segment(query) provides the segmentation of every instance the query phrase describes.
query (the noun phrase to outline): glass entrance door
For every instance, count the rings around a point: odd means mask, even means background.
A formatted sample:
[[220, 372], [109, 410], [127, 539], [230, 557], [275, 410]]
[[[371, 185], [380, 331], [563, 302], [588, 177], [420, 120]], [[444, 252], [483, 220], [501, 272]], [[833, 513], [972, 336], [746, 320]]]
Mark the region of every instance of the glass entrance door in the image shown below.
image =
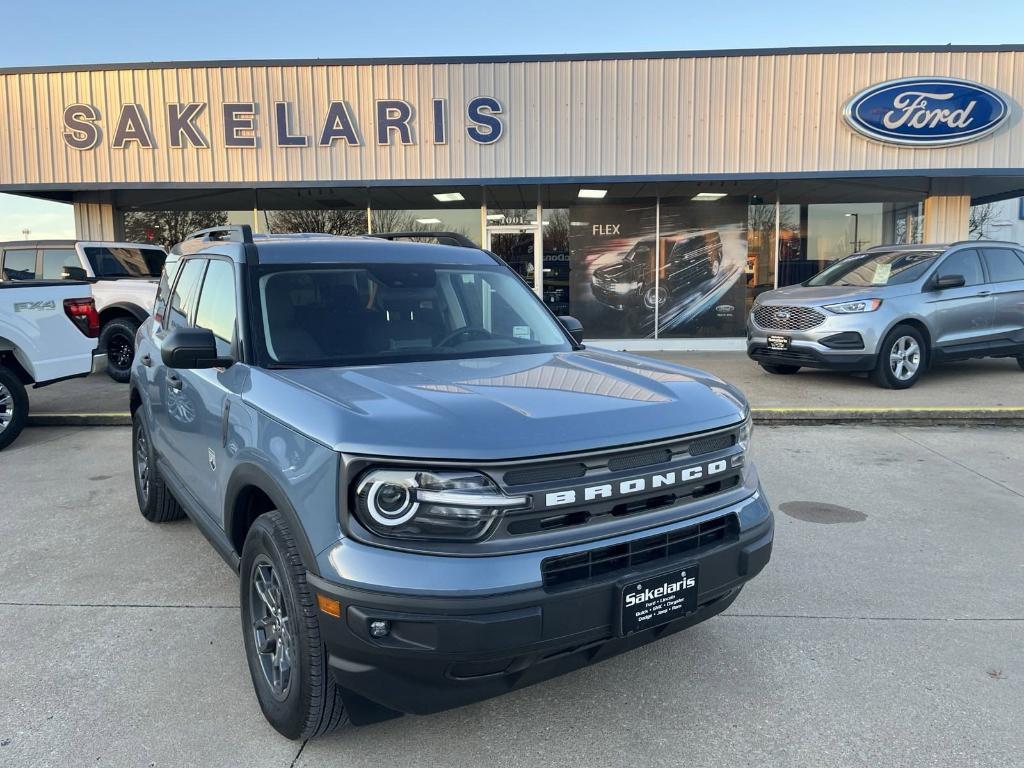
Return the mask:
[[527, 282], [537, 293], [541, 295], [543, 278], [541, 265], [539, 265], [541, 249], [541, 228], [536, 225], [502, 225], [487, 227], [484, 247], [499, 256]]

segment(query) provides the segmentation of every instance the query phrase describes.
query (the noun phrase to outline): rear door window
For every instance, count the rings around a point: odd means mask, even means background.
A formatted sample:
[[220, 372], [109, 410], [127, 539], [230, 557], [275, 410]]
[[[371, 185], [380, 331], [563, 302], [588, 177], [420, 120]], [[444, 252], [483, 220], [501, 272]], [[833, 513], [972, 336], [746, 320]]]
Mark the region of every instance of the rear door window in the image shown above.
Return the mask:
[[27, 249], [21, 248], [8, 250], [4, 253], [3, 266], [3, 275], [5, 280], [36, 280], [36, 249]]
[[936, 271], [936, 277], [942, 277], [950, 275], [960, 275], [964, 277], [966, 286], [978, 285], [984, 283], [984, 275], [979, 254], [975, 249], [966, 249], [954, 253], [948, 257], [941, 263]]
[[42, 252], [42, 279], [55, 280], [64, 279], [64, 267], [82, 268], [76, 251], [72, 248], [43, 248]]
[[206, 259], [194, 258], [184, 262], [172, 295], [166, 323], [167, 328], [189, 327], [191, 314], [195, 304], [206, 263]]
[[995, 283], [1024, 280], [1024, 264], [1013, 250], [1006, 248], [984, 248], [983, 253], [988, 270], [990, 282]]

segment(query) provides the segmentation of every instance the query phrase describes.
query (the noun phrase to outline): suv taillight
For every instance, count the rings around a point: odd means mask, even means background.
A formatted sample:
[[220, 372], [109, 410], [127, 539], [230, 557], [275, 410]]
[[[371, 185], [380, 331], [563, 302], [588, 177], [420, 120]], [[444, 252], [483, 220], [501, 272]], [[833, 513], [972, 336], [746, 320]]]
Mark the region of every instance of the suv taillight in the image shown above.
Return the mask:
[[99, 337], [100, 324], [93, 297], [85, 298], [65, 299], [63, 303], [66, 314], [84, 335], [91, 338]]

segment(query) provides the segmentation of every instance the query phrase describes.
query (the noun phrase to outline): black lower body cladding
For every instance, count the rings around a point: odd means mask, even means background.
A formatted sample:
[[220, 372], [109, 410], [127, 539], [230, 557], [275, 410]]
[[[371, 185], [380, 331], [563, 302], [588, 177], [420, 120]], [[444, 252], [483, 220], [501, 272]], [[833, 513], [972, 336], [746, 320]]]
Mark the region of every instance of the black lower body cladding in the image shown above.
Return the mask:
[[[343, 587], [310, 574], [309, 582], [317, 591], [341, 602], [341, 618], [320, 615], [321, 631], [337, 681], [346, 690], [397, 713], [429, 714], [496, 696], [602, 660], [707, 620], [729, 607], [744, 584], [762, 570], [770, 558], [774, 531], [773, 518], [761, 496], [766, 515], [758, 524], [700, 550], [553, 588], [544, 587], [480, 597], [441, 597], [398, 595]], [[676, 568], [695, 568], [700, 573], [695, 606], [673, 621], [624, 635], [620, 604], [623, 585], [654, 577]], [[374, 638], [371, 627], [374, 622], [386, 622], [387, 634]]]

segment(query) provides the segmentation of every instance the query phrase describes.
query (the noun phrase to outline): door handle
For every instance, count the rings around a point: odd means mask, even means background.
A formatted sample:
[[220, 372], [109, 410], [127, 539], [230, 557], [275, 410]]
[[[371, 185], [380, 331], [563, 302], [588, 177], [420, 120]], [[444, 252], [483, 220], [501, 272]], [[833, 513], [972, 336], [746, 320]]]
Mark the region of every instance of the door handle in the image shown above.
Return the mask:
[[988, 296], [992, 294], [992, 290], [982, 290], [982, 291], [977, 292], [976, 297], [983, 297]]
[[175, 391], [181, 391], [183, 384], [182, 380], [179, 376], [171, 374], [167, 378], [167, 382], [169, 388]]
[[153, 362], [150, 354], [146, 353], [140, 357], [140, 361], [143, 365], [147, 367], [151, 367]]

